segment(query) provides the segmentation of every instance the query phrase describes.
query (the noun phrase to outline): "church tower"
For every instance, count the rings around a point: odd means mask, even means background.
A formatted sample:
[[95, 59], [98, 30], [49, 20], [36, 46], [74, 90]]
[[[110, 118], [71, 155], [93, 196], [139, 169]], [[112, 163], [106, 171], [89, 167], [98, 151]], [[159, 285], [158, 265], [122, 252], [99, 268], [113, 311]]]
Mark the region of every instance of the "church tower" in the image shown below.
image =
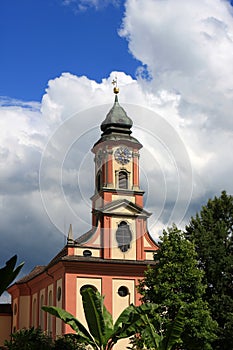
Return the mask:
[[139, 162], [140, 156], [139, 151], [142, 147], [139, 141], [131, 135], [133, 122], [118, 102], [118, 95], [119, 89], [114, 87], [115, 101], [113, 106], [102, 123], [101, 128], [102, 133], [100, 138], [93, 146], [92, 151], [95, 156], [94, 160], [95, 164], [95, 192], [92, 198], [92, 222], [93, 228], [88, 234], [81, 237], [76, 242], [91, 248], [100, 248], [99, 257], [106, 259], [134, 260], [138, 261], [149, 260], [153, 260], [154, 244], [147, 231], [147, 219], [151, 214], [143, 208], [143, 197], [144, 191], [140, 190], [139, 167]]

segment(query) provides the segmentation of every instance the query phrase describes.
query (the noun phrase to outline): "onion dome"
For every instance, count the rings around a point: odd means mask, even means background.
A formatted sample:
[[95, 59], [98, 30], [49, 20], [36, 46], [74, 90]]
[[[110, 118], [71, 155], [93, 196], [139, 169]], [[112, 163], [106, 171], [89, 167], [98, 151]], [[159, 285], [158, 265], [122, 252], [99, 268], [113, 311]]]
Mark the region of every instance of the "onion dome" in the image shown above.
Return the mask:
[[125, 111], [120, 105], [118, 101], [118, 97], [119, 96], [115, 95], [115, 101], [113, 106], [102, 123], [101, 126], [101, 130], [103, 131], [103, 135], [109, 134], [113, 132], [116, 133], [120, 133], [131, 134], [131, 130], [130, 130], [133, 124], [132, 120], [128, 117], [126, 112]]
[[102, 123], [100, 128], [102, 132], [101, 137], [95, 144], [94, 147], [98, 144], [102, 142], [117, 142], [121, 141], [130, 142], [137, 144], [137, 147], [142, 147], [138, 140], [131, 136], [132, 131], [131, 130], [133, 124], [132, 120], [128, 116], [125, 110], [121, 106], [118, 101], [118, 97], [119, 89], [118, 87], [114, 87], [115, 99], [114, 103], [112, 107], [106, 116], [105, 120]]

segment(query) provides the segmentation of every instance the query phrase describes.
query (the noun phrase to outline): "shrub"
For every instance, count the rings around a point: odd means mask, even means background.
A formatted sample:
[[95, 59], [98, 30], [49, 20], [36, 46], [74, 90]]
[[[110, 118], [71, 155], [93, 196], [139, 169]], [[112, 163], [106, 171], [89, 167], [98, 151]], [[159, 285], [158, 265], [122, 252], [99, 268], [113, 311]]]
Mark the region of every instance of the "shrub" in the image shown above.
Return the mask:
[[33, 328], [27, 329], [23, 329], [16, 332], [11, 335], [11, 340], [9, 341], [5, 341], [5, 345], [7, 350], [47, 350], [54, 349], [52, 338], [45, 334], [41, 329], [32, 327]]

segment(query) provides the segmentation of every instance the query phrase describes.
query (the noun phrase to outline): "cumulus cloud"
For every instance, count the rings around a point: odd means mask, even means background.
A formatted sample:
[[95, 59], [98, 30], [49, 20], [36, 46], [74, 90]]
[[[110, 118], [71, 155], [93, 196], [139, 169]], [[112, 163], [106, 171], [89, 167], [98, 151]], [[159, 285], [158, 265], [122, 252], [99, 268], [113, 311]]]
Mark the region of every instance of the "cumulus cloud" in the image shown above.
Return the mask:
[[143, 83], [145, 90], [150, 91], [161, 100], [162, 94], [173, 96], [176, 103], [174, 114], [171, 109], [168, 115], [163, 102], [161, 112], [179, 131], [189, 149], [196, 177], [197, 192], [212, 193], [223, 188], [232, 189], [226, 177], [226, 171], [232, 170], [231, 164], [232, 134], [233, 124], [232, 120], [233, 96], [233, 68], [231, 63], [233, 59], [233, 33], [232, 8], [228, 1], [216, 0], [206, 0], [201, 2], [179, 0], [175, 2], [171, 0], [159, 1], [127, 0], [126, 4], [125, 17], [119, 34], [128, 40], [131, 53], [147, 67], [152, 80]]
[[150, 228], [155, 237], [164, 226], [174, 221], [181, 226], [211, 197], [224, 189], [233, 194], [231, 176], [233, 172], [232, 151], [233, 147], [232, 122], [233, 87], [232, 78], [233, 32], [232, 11], [228, 2], [217, 0], [192, 1], [127, 0], [120, 35], [128, 40], [130, 51], [142, 63], [136, 80], [122, 72], [113, 72], [98, 83], [84, 76], [80, 77], [66, 73], [48, 82], [48, 87], [40, 103], [17, 101], [2, 97], [0, 105], [0, 151], [1, 185], [0, 189], [1, 249], [2, 259], [7, 260], [9, 256], [18, 253], [21, 259], [27, 261], [27, 270], [36, 264], [47, 263], [65, 243], [65, 236], [72, 222], [76, 237], [89, 229], [91, 221], [91, 196], [94, 190], [94, 169], [91, 148], [100, 136], [100, 124], [113, 104], [112, 81], [117, 74], [120, 90], [120, 102], [134, 122], [133, 135], [139, 139], [144, 146], [140, 157], [142, 188], [146, 190], [145, 205], [153, 214], [150, 220]]

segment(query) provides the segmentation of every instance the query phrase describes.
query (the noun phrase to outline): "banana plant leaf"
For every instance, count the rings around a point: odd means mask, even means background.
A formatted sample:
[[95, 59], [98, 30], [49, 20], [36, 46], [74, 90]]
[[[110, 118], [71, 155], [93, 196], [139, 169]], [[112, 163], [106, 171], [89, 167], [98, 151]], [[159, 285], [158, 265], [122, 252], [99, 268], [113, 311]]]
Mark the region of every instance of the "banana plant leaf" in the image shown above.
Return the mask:
[[7, 288], [14, 280], [19, 273], [24, 264], [25, 263], [22, 263], [18, 266], [15, 268], [17, 260], [17, 255], [14, 255], [11, 259], [6, 262], [6, 266], [0, 269], [0, 297]]
[[73, 315], [62, 309], [58, 307], [50, 306], [43, 306], [42, 309], [46, 312], [47, 312], [63, 321], [67, 324], [70, 325], [73, 330], [77, 333], [77, 337], [80, 342], [80, 343], [89, 344], [95, 349], [99, 349], [93, 337], [83, 325], [83, 324], [76, 319]]
[[183, 331], [184, 323], [184, 309], [182, 308], [180, 308], [176, 316], [174, 321], [168, 326], [166, 337], [164, 337], [163, 342], [164, 350], [172, 350], [173, 346], [180, 340], [181, 335]]
[[111, 314], [107, 311], [104, 305], [102, 296], [91, 288], [87, 288], [81, 292], [85, 316], [90, 332], [95, 340], [99, 347], [105, 347], [113, 331], [113, 323]]
[[183, 329], [184, 323], [184, 313], [183, 309], [180, 309], [174, 321], [171, 321], [170, 325], [169, 325], [165, 334], [159, 335], [156, 330], [153, 324], [153, 319], [149, 318], [147, 314], [141, 314], [141, 318], [143, 322], [143, 327], [141, 331], [141, 335], [148, 349], [165, 350], [172, 350], [176, 344], [180, 341]]
[[144, 315], [143, 320], [145, 327], [142, 328], [141, 334], [145, 342], [149, 347], [151, 349], [161, 350], [162, 342], [163, 338], [158, 334], [152, 322], [150, 322], [148, 316], [146, 315]]
[[144, 312], [149, 312], [151, 308], [152, 307], [149, 307], [145, 304], [138, 306], [137, 307], [132, 304], [126, 308], [120, 315], [117, 320], [114, 326], [114, 332], [112, 337], [114, 342], [116, 343], [119, 339], [127, 338], [134, 335], [140, 331], [143, 323], [142, 321], [142, 317], [141, 315], [143, 311], [141, 310], [144, 310]]

